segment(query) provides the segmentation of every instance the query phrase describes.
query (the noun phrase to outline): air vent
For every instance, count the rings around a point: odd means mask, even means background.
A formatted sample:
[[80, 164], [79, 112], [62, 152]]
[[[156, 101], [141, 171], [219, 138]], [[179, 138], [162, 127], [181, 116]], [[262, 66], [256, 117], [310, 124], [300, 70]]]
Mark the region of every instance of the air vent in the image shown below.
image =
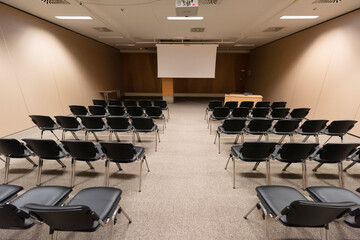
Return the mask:
[[219, 3], [223, 0], [201, 0], [199, 1], [200, 5], [216, 5], [221, 4]]
[[316, 0], [312, 3], [314, 4], [323, 3], [337, 3], [342, 0]]
[[191, 32], [204, 32], [205, 30], [205, 28], [191, 28]]
[[99, 32], [114, 32], [106, 27], [93, 27], [93, 29]]
[[46, 3], [47, 4], [70, 4], [68, 1], [64, 0], [41, 0], [41, 1]]
[[270, 27], [262, 31], [265, 32], [277, 32], [285, 28], [283, 27]]

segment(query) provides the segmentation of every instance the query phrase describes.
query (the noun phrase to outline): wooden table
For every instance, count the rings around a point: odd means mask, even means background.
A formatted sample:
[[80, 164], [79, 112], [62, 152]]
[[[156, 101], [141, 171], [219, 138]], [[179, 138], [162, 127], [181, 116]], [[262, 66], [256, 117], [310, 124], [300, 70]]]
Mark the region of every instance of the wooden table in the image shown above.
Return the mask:
[[104, 91], [98, 91], [105, 96], [104, 97], [104, 98], [107, 103], [109, 99], [109, 94], [114, 93], [118, 94], [117, 95], [117, 99], [118, 97], [120, 100], [121, 96], [121, 90], [108, 90]]
[[225, 98], [224, 103], [228, 102], [229, 101], [237, 101], [239, 104], [239, 106], [242, 101], [252, 101], [254, 102], [254, 106], [258, 101], [262, 101], [263, 97], [260, 95], [253, 95], [235, 94], [225, 94]]

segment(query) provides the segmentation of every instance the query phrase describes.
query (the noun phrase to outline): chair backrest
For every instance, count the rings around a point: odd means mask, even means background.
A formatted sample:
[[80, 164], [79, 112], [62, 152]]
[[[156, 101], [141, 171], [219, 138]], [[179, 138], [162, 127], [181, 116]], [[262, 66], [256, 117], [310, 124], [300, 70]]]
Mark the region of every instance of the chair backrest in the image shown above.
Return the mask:
[[298, 127], [300, 122], [301, 122], [301, 119], [282, 119], [284, 120], [279, 120], [274, 126], [275, 133], [276, 132], [280, 132], [291, 133], [295, 131]]
[[153, 129], [155, 125], [152, 118], [147, 117], [141, 117], [137, 118], [131, 118], [132, 124], [136, 130], [151, 130]]
[[108, 111], [110, 115], [117, 116], [121, 116], [125, 115], [125, 110], [123, 106], [117, 105], [109, 105], [108, 107]]
[[237, 107], [238, 107], [238, 102], [236, 101], [227, 101], [224, 105], [224, 107], [227, 107], [232, 110], [233, 109]]
[[130, 106], [128, 107], [127, 108], [127, 112], [131, 117], [135, 117], [133, 116], [137, 117], [142, 116], [144, 113], [142, 107], [138, 106]]
[[49, 139], [40, 139], [24, 138], [26, 139], [22, 139], [27, 145], [35, 154], [41, 158], [48, 159], [57, 159], [61, 158], [65, 156], [62, 150], [58, 144], [53, 140]]
[[290, 110], [289, 108], [274, 108], [271, 113], [270, 116], [272, 118], [277, 119], [281, 119], [286, 118], [286, 117], [288, 114]]
[[332, 121], [327, 127], [326, 130], [330, 133], [343, 135], [347, 133], [348, 131], [352, 129], [357, 121], [351, 120], [334, 120], [336, 121]]
[[253, 118], [265, 118], [268, 114], [270, 110], [270, 108], [268, 107], [256, 107], [252, 109], [252, 113], [251, 114]]
[[29, 153], [27, 153], [26, 148], [23, 144], [16, 139], [12, 138], [0, 138], [0, 154], [2, 154], [8, 157], [20, 157], [25, 155], [29, 155]]
[[306, 160], [316, 149], [316, 147], [320, 144], [314, 143], [284, 143], [278, 152], [278, 157], [279, 155], [280, 159], [285, 160], [291, 162], [298, 162]]
[[96, 147], [93, 142], [89, 141], [75, 140], [64, 140], [60, 142], [62, 142], [67, 152], [74, 158], [79, 160], [96, 159], [94, 158], [99, 159], [101, 154]]
[[71, 116], [55, 116], [56, 122], [64, 129], [76, 129], [80, 127], [80, 124], [76, 118]]
[[162, 112], [161, 108], [157, 106], [149, 106], [151, 107], [146, 107], [145, 111], [148, 116], [151, 117], [158, 117], [162, 116], [163, 113]]
[[135, 100], [129, 99], [125, 99], [124, 102], [124, 106], [127, 107], [134, 106], [138, 106], [137, 103], [137, 101]]
[[271, 128], [272, 124], [272, 120], [268, 119], [252, 119], [247, 126], [248, 130], [252, 132], [265, 132], [267, 131]]
[[162, 109], [166, 109], [167, 107], [167, 102], [164, 100], [154, 100], [153, 105], [156, 106], [160, 107]]
[[327, 120], [306, 120], [300, 127], [301, 131], [305, 133], [316, 133], [316, 134], [320, 132], [324, 127], [325, 129], [326, 123], [329, 121]]
[[40, 129], [45, 128], [52, 128], [56, 127], [56, 124], [52, 118], [48, 116], [40, 115], [29, 115], [29, 116], [32, 120]]
[[108, 106], [107, 105], [107, 102], [105, 100], [101, 99], [94, 99], [93, 101], [92, 99], [93, 105], [100, 105], [104, 107]]
[[243, 130], [244, 129], [246, 120], [240, 119], [225, 119], [224, 124], [223, 122], [222, 126], [225, 131], [239, 132]]
[[231, 117], [240, 118], [246, 118], [248, 116], [250, 109], [246, 107], [237, 107], [239, 108], [234, 108], [231, 114], [233, 116]]
[[274, 150], [276, 145], [276, 142], [264, 142], [258, 141], [256, 142], [245, 142], [242, 146], [240, 150], [240, 158], [243, 159], [251, 160], [252, 159], [256, 160], [263, 161], [267, 160]]
[[208, 105], [208, 109], [212, 111], [212, 109], [213, 111], [215, 107], [222, 107], [223, 103], [222, 105], [222, 101], [217, 100], [213, 100], [211, 101], [210, 101]]
[[350, 155], [356, 151], [356, 149], [360, 144], [358, 143], [326, 143], [317, 153], [316, 159], [320, 159], [324, 161], [331, 162], [335, 162], [333, 163], [339, 162], [344, 160]]
[[270, 107], [273, 109], [278, 108], [285, 108], [287, 103], [288, 102], [281, 101], [279, 102], [273, 102]]
[[127, 160], [134, 159], [136, 152], [133, 145], [131, 143], [111, 142], [100, 142], [102, 148], [108, 159], [119, 160]]
[[268, 101], [260, 101], [256, 103], [255, 106], [256, 107], [270, 107], [270, 102]]
[[229, 114], [230, 113], [230, 109], [227, 107], [215, 107], [212, 114], [215, 118], [226, 118]]
[[103, 120], [100, 116], [80, 116], [81, 121], [85, 128], [90, 129], [101, 129], [105, 127], [105, 124]]
[[110, 105], [117, 106], [122, 106], [122, 104], [121, 100], [117, 99], [109, 99], [108, 103], [109, 107]]
[[26, 227], [25, 224], [25, 220], [30, 217], [29, 214], [22, 210], [11, 204], [0, 204], [0, 229], [22, 229]]
[[76, 116], [80, 116], [84, 115], [82, 116], [88, 115], [88, 111], [85, 106], [79, 105], [70, 105], [69, 107], [71, 112]]
[[250, 109], [252, 109], [254, 105], [254, 102], [252, 101], [243, 101], [241, 102], [239, 107], [246, 107]]
[[99, 216], [88, 207], [80, 205], [62, 206], [50, 206], [34, 204], [26, 204], [24, 208], [28, 209], [30, 214], [36, 217], [48, 225], [54, 230], [67, 231], [92, 231], [94, 222], [95, 221], [99, 220]]
[[301, 119], [305, 118], [308, 114], [310, 110], [310, 108], [294, 108], [290, 113], [290, 117], [293, 118]]
[[140, 99], [139, 102], [139, 106], [145, 109], [147, 107], [153, 106], [152, 105], [152, 104], [151, 100], [147, 99]]
[[330, 203], [323, 203], [301, 200], [292, 202], [287, 208], [282, 211], [286, 213], [286, 223], [292, 226], [305, 227], [320, 227], [325, 226], [339, 217], [343, 216], [350, 211], [351, 207], [355, 207], [356, 203], [352, 202]]
[[106, 115], [106, 108], [104, 106], [100, 105], [91, 105], [93, 106], [88, 106], [89, 110], [92, 116], [93, 115], [99, 115], [103, 116]]
[[107, 123], [111, 129], [115, 130], [124, 129], [128, 129], [130, 125], [128, 118], [124, 117], [114, 116], [113, 116], [105, 118], [107, 119]]

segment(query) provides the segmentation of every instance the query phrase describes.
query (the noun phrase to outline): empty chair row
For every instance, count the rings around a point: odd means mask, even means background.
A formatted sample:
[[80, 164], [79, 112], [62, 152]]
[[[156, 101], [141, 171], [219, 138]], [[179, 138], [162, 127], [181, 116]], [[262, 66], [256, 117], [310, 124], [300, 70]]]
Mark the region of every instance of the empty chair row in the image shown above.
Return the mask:
[[92, 162], [104, 159], [105, 157], [105, 166], [106, 170], [105, 179], [105, 186], [109, 186], [109, 166], [110, 162], [115, 162], [120, 172], [122, 169], [120, 164], [131, 163], [136, 161], [140, 161], [140, 170], [139, 191], [141, 191], [142, 171], [142, 165], [145, 161], [148, 171], [150, 171], [145, 154], [145, 149], [142, 147], [134, 146], [130, 143], [108, 142], [101, 142], [100, 145], [96, 145], [92, 142], [88, 141], [70, 140], [61, 141], [61, 145], [52, 140], [48, 139], [23, 139], [26, 145], [16, 139], [0, 138], [0, 153], [6, 157], [5, 165], [4, 184], [8, 184], [8, 175], [11, 158], [25, 158], [30, 160], [35, 168], [37, 165], [29, 158], [33, 156], [38, 156], [38, 171], [36, 186], [41, 184], [41, 176], [44, 160], [55, 160], [64, 168], [67, 166], [60, 160], [68, 157], [72, 157], [71, 166], [71, 175], [70, 186], [74, 187], [76, 167], [76, 161], [81, 161], [86, 162], [91, 169], [94, 169]]
[[138, 100], [138, 101], [134, 99], [126, 99], [123, 101], [122, 101], [118, 99], [109, 99], [107, 103], [104, 99], [93, 99], [92, 101], [94, 105], [100, 105], [106, 107], [110, 105], [117, 105], [119, 106], [124, 105], [125, 107], [134, 106], [139, 106], [145, 108], [149, 106], [158, 106], [162, 108], [168, 107], [167, 106], [167, 104], [165, 100], [158, 100], [142, 99]]

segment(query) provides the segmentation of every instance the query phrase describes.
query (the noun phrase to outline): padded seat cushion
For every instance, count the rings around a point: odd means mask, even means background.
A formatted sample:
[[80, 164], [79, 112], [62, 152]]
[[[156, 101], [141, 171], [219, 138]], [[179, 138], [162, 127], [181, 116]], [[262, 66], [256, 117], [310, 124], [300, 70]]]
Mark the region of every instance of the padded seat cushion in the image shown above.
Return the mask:
[[9, 185], [1, 184], [0, 187], [0, 203], [4, 203], [11, 199], [13, 197], [19, 192], [24, 189], [22, 188], [24, 187], [13, 185]]
[[218, 127], [218, 132], [226, 134], [241, 134], [242, 132], [242, 130], [238, 131], [229, 131], [223, 130], [225, 129], [221, 126]]
[[[112, 216], [118, 205], [121, 199], [122, 190], [120, 189], [109, 187], [93, 187], [91, 188], [83, 189], [77, 194], [73, 197], [71, 201], [67, 204], [68, 206], [75, 205], [80, 205], [87, 206], [99, 216], [102, 221]], [[99, 224], [96, 220], [93, 225], [94, 232], [99, 226]]]

